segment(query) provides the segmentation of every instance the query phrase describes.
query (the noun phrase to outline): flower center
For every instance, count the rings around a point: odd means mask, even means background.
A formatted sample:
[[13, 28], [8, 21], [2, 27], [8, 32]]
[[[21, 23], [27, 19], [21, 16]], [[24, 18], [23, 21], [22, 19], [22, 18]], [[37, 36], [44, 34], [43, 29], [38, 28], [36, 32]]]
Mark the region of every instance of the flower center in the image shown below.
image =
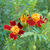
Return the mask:
[[32, 18], [34, 22], [38, 22], [40, 19], [40, 14], [36, 13], [34, 14], [32, 14], [31, 17]]
[[11, 29], [11, 30], [14, 34], [18, 34], [18, 33], [20, 29], [19, 30], [18, 26], [13, 26]]

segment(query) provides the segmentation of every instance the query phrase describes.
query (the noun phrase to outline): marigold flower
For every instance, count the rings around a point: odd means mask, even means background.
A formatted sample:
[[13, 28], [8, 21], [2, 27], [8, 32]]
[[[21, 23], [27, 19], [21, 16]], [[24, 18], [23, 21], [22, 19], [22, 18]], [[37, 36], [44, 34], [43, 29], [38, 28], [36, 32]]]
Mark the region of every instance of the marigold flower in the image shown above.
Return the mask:
[[27, 17], [23, 14], [20, 19], [20, 20], [22, 23], [26, 23], [26, 22], [28, 18], [28, 15]]
[[15, 40], [17, 39], [17, 33], [20, 37], [21, 34], [24, 34], [24, 31], [20, 29], [24, 28], [23, 27], [20, 23], [20, 21], [16, 26], [16, 21], [10, 21], [10, 25], [12, 26], [6, 25], [4, 25], [4, 30], [12, 31], [13, 32], [9, 34], [9, 36], [12, 40], [12, 37], [14, 41]]
[[43, 21], [42, 15], [41, 17], [39, 14], [34, 14], [27, 20], [27, 24], [31, 25], [29, 26], [34, 26], [36, 23], [39, 28], [41, 27], [41, 24], [45, 23], [45, 19], [47, 22], [48, 20], [46, 17]]

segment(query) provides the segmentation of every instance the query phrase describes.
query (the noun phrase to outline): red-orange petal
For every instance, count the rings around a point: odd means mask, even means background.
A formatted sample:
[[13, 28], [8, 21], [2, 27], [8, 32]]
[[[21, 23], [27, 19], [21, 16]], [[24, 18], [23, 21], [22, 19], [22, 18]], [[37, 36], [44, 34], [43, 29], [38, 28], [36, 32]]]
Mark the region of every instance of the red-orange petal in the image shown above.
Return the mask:
[[10, 30], [12, 28], [8, 25], [4, 25], [4, 30]]
[[40, 19], [42, 19], [42, 16], [40, 16]]
[[9, 21], [9, 22], [11, 26], [15, 26], [16, 25], [16, 21]]
[[47, 20], [49, 19], [45, 18], [46, 21], [49, 21]]
[[29, 16], [29, 14], [26, 15]]
[[25, 31], [21, 30], [20, 30], [18, 34], [20, 37], [22, 33], [23, 35]]
[[31, 25], [29, 26], [34, 26], [35, 24], [35, 22], [31, 19], [32, 20], [27, 20], [27, 24]]
[[40, 21], [38, 21], [37, 24], [37, 25], [40, 29], [41, 26]]
[[40, 23], [43, 24], [45, 22], [41, 19], [40, 18]]
[[20, 29], [24, 28], [23, 27], [20, 23], [20, 22], [17, 24]]
[[13, 33], [10, 33], [9, 36], [11, 39], [15, 36], [14, 35]]
[[17, 39], [17, 35], [14, 35], [14, 39], [12, 40], [16, 40]]
[[17, 19], [20, 20], [20, 19], [21, 18]]
[[10, 33], [9, 36], [12, 40], [12, 37], [14, 41], [15, 40], [17, 39], [17, 35], [15, 35], [12, 33]]

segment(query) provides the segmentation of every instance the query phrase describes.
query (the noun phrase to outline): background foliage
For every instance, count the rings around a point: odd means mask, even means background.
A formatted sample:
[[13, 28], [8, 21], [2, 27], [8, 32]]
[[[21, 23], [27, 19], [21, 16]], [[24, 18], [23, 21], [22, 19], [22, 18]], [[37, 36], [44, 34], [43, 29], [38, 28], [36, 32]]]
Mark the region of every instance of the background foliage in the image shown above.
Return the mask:
[[[49, 50], [50, 49], [50, 0], [0, 0], [0, 50], [33, 50], [34, 49], [34, 50]], [[18, 21], [18, 17], [20, 17], [24, 12], [25, 14], [29, 14], [31, 16], [31, 14], [36, 12], [42, 14], [43, 16], [47, 16], [47, 17], [49, 21], [48, 22], [46, 26], [46, 29], [43, 29], [44, 26], [42, 26], [42, 35], [41, 34], [35, 34], [35, 32], [34, 33], [31, 33], [31, 32], [26, 32], [24, 35], [20, 36], [24, 38], [21, 38], [14, 41], [14, 40], [11, 40], [8, 35], [9, 35], [9, 32], [4, 30], [4, 27], [3, 27], [5, 24], [8, 24], [9, 25], [9, 20], [16, 20], [17, 22], [20, 22]], [[38, 32], [38, 29], [35, 28], [36, 32]], [[45, 36], [45, 35], [47, 35]], [[40, 30], [39, 30], [40, 31]], [[46, 37], [47, 36], [47, 37]], [[47, 40], [46, 40], [47, 39]]]

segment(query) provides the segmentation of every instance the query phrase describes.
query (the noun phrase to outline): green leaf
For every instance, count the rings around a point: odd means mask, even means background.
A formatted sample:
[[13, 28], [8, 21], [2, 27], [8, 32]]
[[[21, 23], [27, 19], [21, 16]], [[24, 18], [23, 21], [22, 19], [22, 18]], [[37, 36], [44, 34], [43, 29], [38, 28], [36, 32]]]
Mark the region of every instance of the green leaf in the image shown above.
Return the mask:
[[44, 40], [47, 41], [47, 37], [45, 35], [41, 35]]
[[41, 43], [41, 36], [42, 35], [38, 34], [39, 40]]
[[39, 30], [35, 27], [32, 28], [39, 33]]
[[34, 33], [32, 32], [26, 32], [22, 35], [20, 36], [22, 37], [26, 37], [34, 35]]
[[37, 39], [37, 32], [36, 34], [35, 32], [34, 37], [35, 43]]

